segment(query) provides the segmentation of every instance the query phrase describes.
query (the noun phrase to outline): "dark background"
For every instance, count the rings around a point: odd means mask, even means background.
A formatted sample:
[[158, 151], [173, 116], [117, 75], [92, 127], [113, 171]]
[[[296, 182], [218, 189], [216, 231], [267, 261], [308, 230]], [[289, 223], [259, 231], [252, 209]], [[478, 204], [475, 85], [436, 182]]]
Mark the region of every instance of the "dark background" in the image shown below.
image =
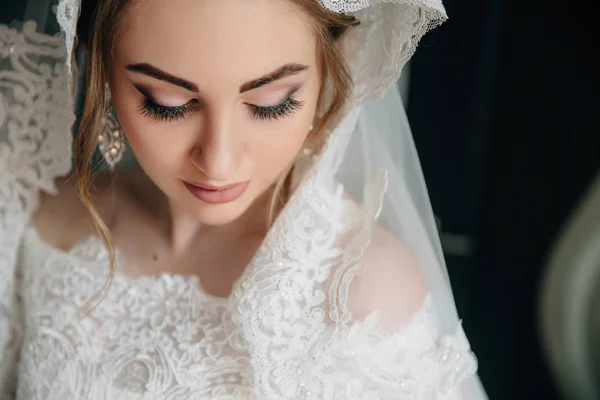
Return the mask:
[[[445, 0], [450, 20], [424, 38], [411, 63], [408, 112], [435, 212], [441, 221], [443, 232], [464, 236], [472, 241], [472, 249], [461, 254], [448, 252], [447, 260], [461, 317], [480, 364], [479, 373], [490, 399], [558, 399], [558, 392], [542, 352], [537, 327], [537, 300], [539, 283], [549, 249], [566, 220], [600, 167], [599, 69], [593, 7], [582, 2], [557, 4], [530, 0]], [[46, 10], [50, 0], [31, 0], [28, 7], [24, 0], [0, 0], [0, 24], [22, 19], [26, 11], [35, 16], [37, 10]], [[53, 33], [58, 27], [50, 17], [42, 30]]]
[[412, 60], [408, 108], [408, 114], [419, 151], [434, 210], [442, 223], [442, 231], [466, 236], [474, 242], [473, 250], [462, 256], [446, 255], [461, 318], [480, 364], [479, 373], [490, 399], [559, 399], [558, 391], [541, 350], [538, 329], [537, 298], [541, 276], [548, 253], [557, 235], [600, 167], [600, 95], [597, 33], [592, 4], [586, 7], [584, 2], [556, 3], [539, 1], [445, 0], [450, 20], [425, 37]]

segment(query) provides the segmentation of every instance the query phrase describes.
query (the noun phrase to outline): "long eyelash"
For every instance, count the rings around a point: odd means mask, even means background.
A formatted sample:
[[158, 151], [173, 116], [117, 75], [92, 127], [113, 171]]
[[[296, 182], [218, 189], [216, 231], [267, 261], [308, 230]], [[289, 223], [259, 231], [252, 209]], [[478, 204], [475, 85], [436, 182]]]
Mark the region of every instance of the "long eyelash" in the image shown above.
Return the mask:
[[158, 122], [170, 122], [185, 118], [191, 114], [194, 109], [195, 103], [191, 101], [182, 106], [170, 107], [158, 104], [146, 97], [138, 110], [146, 117]]
[[257, 119], [262, 120], [276, 120], [278, 119], [292, 116], [294, 112], [298, 110], [303, 106], [304, 102], [296, 100], [290, 97], [288, 97], [285, 101], [280, 104], [276, 106], [269, 107], [265, 107], [250, 105], [253, 116]]

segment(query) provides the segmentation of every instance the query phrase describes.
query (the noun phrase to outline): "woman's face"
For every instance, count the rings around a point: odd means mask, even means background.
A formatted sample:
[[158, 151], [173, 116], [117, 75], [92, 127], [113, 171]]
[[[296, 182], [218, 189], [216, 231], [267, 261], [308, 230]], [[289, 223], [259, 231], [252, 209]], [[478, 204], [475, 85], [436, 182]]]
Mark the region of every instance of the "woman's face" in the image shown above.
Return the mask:
[[112, 98], [119, 120], [139, 163], [152, 180], [169, 198], [172, 203], [197, 217], [200, 222], [211, 225], [227, 224], [242, 215], [254, 201], [269, 189], [302, 149], [315, 113], [321, 82], [317, 59], [316, 40], [307, 16], [288, 0], [225, 1], [221, 0], [137, 0], [128, 7], [115, 43], [115, 55], [110, 84]]

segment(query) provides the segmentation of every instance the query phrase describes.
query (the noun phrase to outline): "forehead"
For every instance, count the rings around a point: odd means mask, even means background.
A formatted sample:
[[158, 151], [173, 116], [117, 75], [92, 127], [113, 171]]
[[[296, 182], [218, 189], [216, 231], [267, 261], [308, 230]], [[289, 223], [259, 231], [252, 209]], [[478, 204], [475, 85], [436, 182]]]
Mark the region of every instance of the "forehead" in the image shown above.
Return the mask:
[[311, 65], [315, 63], [315, 36], [307, 15], [290, 0], [135, 0], [126, 10], [123, 16], [122, 26], [115, 43], [116, 57], [123, 63], [150, 63], [173, 74], [194, 80], [200, 77], [202, 82], [208, 82], [212, 79], [222, 79], [225, 71], [229, 79], [241, 81], [258, 77], [288, 63], [302, 63]]

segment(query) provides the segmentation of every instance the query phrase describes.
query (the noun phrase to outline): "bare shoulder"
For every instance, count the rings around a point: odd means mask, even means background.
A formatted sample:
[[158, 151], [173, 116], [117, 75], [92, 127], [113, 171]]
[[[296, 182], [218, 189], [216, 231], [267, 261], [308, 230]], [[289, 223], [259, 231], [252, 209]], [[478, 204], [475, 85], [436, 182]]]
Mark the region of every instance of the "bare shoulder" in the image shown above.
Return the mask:
[[[41, 191], [39, 206], [32, 220], [32, 224], [37, 230], [44, 241], [58, 248], [69, 249], [78, 242], [94, 232], [92, 221], [84, 204], [76, 191], [76, 180], [74, 176], [56, 179], [56, 184], [58, 192], [55, 196]], [[105, 221], [111, 215], [112, 203], [109, 189], [112, 182], [110, 175], [103, 174], [96, 177], [90, 191], [93, 203]]]
[[380, 328], [385, 331], [403, 325], [421, 308], [428, 292], [426, 281], [422, 274], [419, 264], [409, 249], [394, 236], [379, 225], [375, 225], [373, 230], [372, 239], [364, 254], [364, 270], [354, 278], [349, 289], [350, 293], [348, 305], [349, 310], [361, 316], [366, 316], [371, 312], [377, 310], [381, 311]]

